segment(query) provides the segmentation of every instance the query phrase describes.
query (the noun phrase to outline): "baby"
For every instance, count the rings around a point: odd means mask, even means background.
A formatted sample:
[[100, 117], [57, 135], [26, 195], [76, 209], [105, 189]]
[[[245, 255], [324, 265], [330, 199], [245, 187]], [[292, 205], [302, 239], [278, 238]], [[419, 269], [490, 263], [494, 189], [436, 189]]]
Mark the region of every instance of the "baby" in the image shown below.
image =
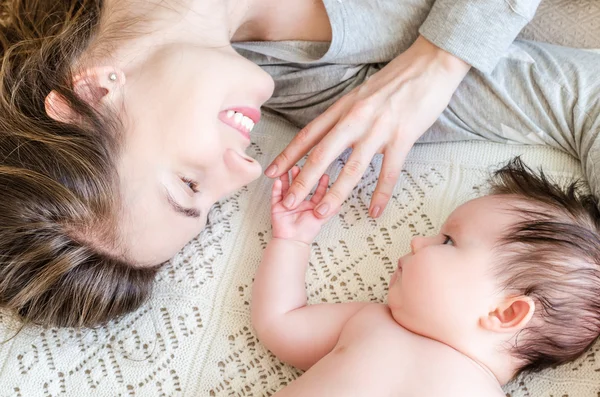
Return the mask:
[[[536, 175], [517, 158], [494, 174], [491, 184], [491, 194], [465, 203], [450, 215], [437, 236], [413, 238], [410, 252], [399, 259], [397, 268], [391, 277], [386, 304], [366, 303], [319, 304], [307, 305], [305, 275], [312, 241], [325, 221], [314, 218], [312, 210], [327, 190], [328, 177], [322, 177], [312, 198], [291, 212], [280, 203], [291, 181], [286, 175], [274, 183], [272, 194], [272, 235], [255, 278], [252, 303], [252, 321], [260, 341], [283, 361], [307, 371], [275, 396], [369, 396], [461, 396], [506, 396], [500, 387], [524, 370], [535, 371], [572, 360], [585, 351], [600, 334], [600, 214], [593, 196], [578, 194], [576, 181], [564, 190], [552, 183], [542, 173]], [[292, 178], [300, 169], [294, 168]]]

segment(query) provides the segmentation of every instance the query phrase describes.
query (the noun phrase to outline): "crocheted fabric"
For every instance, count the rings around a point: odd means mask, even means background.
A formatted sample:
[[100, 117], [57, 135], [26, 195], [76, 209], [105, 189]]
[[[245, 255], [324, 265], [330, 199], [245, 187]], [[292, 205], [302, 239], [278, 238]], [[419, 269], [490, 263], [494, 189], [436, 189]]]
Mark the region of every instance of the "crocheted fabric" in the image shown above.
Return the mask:
[[[260, 344], [251, 328], [249, 307], [253, 276], [270, 235], [269, 202], [270, 180], [262, 178], [214, 206], [210, 214], [210, 225], [162, 269], [156, 281], [152, 298], [138, 311], [95, 330], [24, 328], [17, 336], [7, 315], [1, 317], [0, 374], [0, 397], [69, 396], [248, 396], [269, 396], [300, 375], [300, 371], [281, 363]], [[542, 165], [547, 172], [558, 180], [580, 174], [579, 162], [567, 155], [549, 148], [501, 145], [483, 142], [417, 145], [411, 152], [391, 203], [381, 218], [374, 220], [366, 216], [369, 201], [376, 182], [381, 159], [377, 158], [338, 216], [328, 223], [313, 245], [307, 283], [310, 302], [382, 301], [397, 258], [407, 251], [411, 236], [435, 233], [450, 212], [459, 204], [483, 193], [488, 172], [515, 155], [522, 154], [525, 161], [535, 167]], [[504, 388], [511, 397], [588, 397], [600, 394], [600, 365], [595, 361], [596, 346], [573, 363], [532, 376], [521, 377]], [[284, 121], [266, 115], [254, 137], [250, 152], [265, 166], [297, 131]], [[329, 169], [334, 177], [345, 163], [343, 156]]]

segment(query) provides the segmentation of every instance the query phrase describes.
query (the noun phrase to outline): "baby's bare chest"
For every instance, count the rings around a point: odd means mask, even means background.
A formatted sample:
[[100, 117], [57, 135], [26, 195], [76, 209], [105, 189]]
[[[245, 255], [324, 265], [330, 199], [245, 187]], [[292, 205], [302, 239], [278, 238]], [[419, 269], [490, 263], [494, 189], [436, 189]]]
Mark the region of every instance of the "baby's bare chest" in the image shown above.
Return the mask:
[[455, 396], [504, 396], [500, 389], [489, 388], [492, 384], [478, 368], [465, 361], [454, 351], [446, 346], [411, 333], [394, 322], [391, 316], [387, 316], [384, 307], [369, 311], [359, 313], [347, 323], [334, 350], [317, 363], [299, 379], [290, 385], [291, 390], [282, 396], [294, 396], [313, 395], [333, 397], [338, 396], [400, 397]]

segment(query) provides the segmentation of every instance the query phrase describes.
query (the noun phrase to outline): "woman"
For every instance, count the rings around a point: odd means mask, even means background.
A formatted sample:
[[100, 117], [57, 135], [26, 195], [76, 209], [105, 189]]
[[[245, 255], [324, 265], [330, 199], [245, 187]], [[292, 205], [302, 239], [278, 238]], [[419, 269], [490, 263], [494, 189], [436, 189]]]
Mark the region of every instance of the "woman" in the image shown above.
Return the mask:
[[[471, 65], [490, 73], [525, 22], [533, 15], [537, 2], [492, 0], [484, 5], [448, 0], [407, 2], [381, 1], [374, 5], [345, 1], [204, 0], [200, 1], [123, 0], [54, 2], [42, 0], [3, 1], [3, 53], [1, 111], [2, 133], [0, 177], [4, 195], [0, 209], [1, 236], [0, 303], [28, 321], [57, 326], [91, 326], [135, 309], [147, 298], [158, 264], [167, 260], [203, 228], [211, 204], [260, 176], [261, 167], [245, 153], [253, 125], [259, 121], [259, 109], [274, 93], [273, 75], [277, 82], [275, 94], [266, 106], [302, 126], [335, 103], [333, 107], [306, 127], [269, 168], [268, 176], [278, 177], [314, 146], [306, 166], [289, 191], [295, 195], [285, 201], [291, 208], [302, 199], [324, 169], [346, 146], [354, 149], [343, 173], [316, 211], [323, 216], [337, 209], [359, 179], [374, 153], [385, 153], [382, 175], [369, 211], [376, 218], [384, 208], [410, 146], [429, 128], [424, 139], [495, 139], [554, 144], [589, 160], [594, 141], [588, 138], [594, 120], [583, 120], [587, 110], [594, 114], [593, 106], [563, 92], [564, 87], [584, 89], [585, 68], [571, 62], [570, 55], [528, 43], [491, 74], [470, 73], [447, 111], [435, 122]], [[561, 85], [540, 86], [548, 73], [559, 76]], [[541, 71], [532, 76], [530, 55]], [[512, 132], [531, 129], [531, 138]]]

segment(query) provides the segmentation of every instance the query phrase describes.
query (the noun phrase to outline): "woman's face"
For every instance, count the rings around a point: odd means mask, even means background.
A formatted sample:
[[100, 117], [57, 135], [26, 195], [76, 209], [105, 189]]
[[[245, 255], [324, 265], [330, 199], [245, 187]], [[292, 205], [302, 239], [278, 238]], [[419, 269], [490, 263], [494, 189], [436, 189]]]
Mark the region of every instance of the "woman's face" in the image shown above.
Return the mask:
[[205, 227], [207, 212], [215, 202], [259, 177], [261, 166], [244, 152], [250, 143], [251, 118], [255, 123], [260, 116], [259, 108], [273, 93], [273, 81], [267, 73], [235, 52], [231, 46], [215, 48], [202, 48], [189, 44], [181, 44], [158, 51], [133, 73], [129, 73], [123, 86], [125, 133], [119, 168], [123, 204], [119, 227], [127, 258], [141, 265], [159, 264], [171, 258]]

